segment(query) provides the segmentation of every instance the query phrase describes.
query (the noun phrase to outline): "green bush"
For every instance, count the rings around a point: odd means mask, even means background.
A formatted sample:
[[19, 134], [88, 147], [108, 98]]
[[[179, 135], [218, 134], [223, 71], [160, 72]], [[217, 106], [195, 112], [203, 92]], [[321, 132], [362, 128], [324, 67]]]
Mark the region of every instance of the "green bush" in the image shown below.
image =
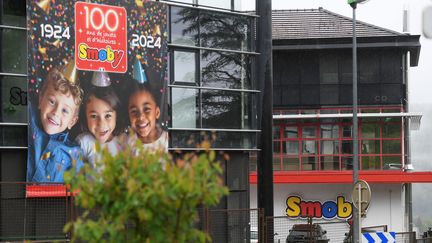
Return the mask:
[[178, 159], [174, 160], [169, 154], [159, 151], [148, 152], [144, 150], [135, 155], [128, 149], [112, 157], [107, 150], [101, 151], [100, 160], [96, 162], [96, 166], [102, 166], [103, 170], [94, 170], [87, 164], [78, 173], [71, 170], [65, 176], [65, 180], [75, 194], [76, 205], [84, 209], [84, 213], [76, 220], [67, 224], [64, 230], [72, 233], [72, 241], [81, 240], [88, 242], [203, 242], [211, 240], [207, 234], [197, 229], [198, 207], [207, 207], [218, 204], [220, 198], [228, 192], [221, 179], [222, 171], [215, 159], [215, 151], [208, 151], [198, 154], [191, 153], [183, 155]]

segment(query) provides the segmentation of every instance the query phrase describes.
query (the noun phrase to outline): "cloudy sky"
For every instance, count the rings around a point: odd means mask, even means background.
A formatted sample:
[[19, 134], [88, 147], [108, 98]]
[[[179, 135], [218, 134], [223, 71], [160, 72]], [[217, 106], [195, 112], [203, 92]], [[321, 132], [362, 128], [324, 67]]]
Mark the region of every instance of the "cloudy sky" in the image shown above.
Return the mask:
[[[432, 0], [371, 0], [358, 6], [356, 12], [357, 19], [366, 22], [382, 27], [397, 31], [402, 33], [403, 17], [403, 9], [409, 9], [409, 32], [414, 35], [422, 35], [420, 39], [421, 45], [421, 50], [419, 63], [418, 67], [412, 67], [409, 72], [409, 93], [410, 111], [418, 111], [423, 113], [422, 123], [419, 131], [413, 131], [411, 134], [412, 156], [411, 160], [416, 170], [432, 170], [432, 141], [429, 140], [432, 136], [432, 39], [426, 39], [422, 34], [422, 14], [425, 7], [432, 6]], [[306, 9], [322, 7], [330, 11], [352, 18], [352, 8], [348, 5], [346, 0], [272, 0], [272, 9]], [[430, 203], [432, 200], [432, 184], [414, 184], [413, 189], [413, 194], [414, 198], [413, 203], [414, 219], [418, 216], [432, 220], [432, 209], [430, 209]], [[255, 8], [255, 0], [242, 0], [242, 10], [250, 10]]]

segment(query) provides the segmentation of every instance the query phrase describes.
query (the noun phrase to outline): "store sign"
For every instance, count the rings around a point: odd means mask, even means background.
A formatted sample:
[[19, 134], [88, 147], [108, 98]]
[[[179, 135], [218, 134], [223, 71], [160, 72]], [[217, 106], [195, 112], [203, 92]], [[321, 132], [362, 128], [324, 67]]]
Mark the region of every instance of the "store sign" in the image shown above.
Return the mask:
[[286, 216], [294, 218], [310, 218], [308, 217], [317, 218], [333, 219], [334, 218], [347, 219], [351, 218], [353, 210], [352, 203], [346, 200], [344, 196], [338, 196], [336, 201], [327, 201], [323, 203], [319, 201], [304, 201], [301, 197], [297, 196], [289, 196], [286, 201], [287, 208], [286, 209]]

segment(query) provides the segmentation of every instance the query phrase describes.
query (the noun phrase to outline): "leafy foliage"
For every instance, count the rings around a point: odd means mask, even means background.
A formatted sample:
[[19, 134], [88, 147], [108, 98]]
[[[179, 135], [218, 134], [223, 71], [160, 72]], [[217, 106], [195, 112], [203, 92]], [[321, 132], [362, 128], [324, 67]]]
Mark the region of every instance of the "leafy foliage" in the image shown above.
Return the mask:
[[[103, 170], [96, 170], [87, 165], [78, 173], [71, 170], [65, 176], [65, 181], [76, 194], [75, 200], [78, 206], [84, 209], [84, 213], [76, 220], [66, 225], [64, 230], [72, 232], [73, 241], [80, 240], [91, 242], [202, 242], [210, 240], [208, 235], [197, 229], [197, 208], [211, 206], [217, 204], [222, 196], [227, 194], [227, 189], [220, 178], [222, 171], [215, 159], [215, 151], [209, 151], [199, 154], [186, 154], [175, 160], [168, 154], [160, 151], [151, 151], [141, 150], [136, 154], [128, 149], [112, 157], [108, 151], [102, 150], [97, 166], [102, 166]], [[209, 148], [208, 144], [204, 145]]]

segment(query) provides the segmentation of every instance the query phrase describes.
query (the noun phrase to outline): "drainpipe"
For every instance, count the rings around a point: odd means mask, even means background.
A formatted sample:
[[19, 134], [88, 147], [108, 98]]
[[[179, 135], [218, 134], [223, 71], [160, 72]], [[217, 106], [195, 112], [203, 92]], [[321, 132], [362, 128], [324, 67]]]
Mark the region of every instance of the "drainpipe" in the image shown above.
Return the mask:
[[[404, 122], [406, 123], [404, 127], [405, 143], [405, 155], [404, 168], [405, 172], [410, 172], [414, 169], [411, 160], [411, 154], [410, 123], [409, 118], [404, 118]], [[413, 232], [412, 194], [412, 183], [405, 183], [405, 212], [408, 232]], [[405, 102], [404, 106], [405, 112], [409, 112], [409, 94], [410, 90], [409, 79], [409, 74], [408, 72], [410, 59], [409, 52], [407, 52], [403, 60], [403, 77], [406, 88]]]

